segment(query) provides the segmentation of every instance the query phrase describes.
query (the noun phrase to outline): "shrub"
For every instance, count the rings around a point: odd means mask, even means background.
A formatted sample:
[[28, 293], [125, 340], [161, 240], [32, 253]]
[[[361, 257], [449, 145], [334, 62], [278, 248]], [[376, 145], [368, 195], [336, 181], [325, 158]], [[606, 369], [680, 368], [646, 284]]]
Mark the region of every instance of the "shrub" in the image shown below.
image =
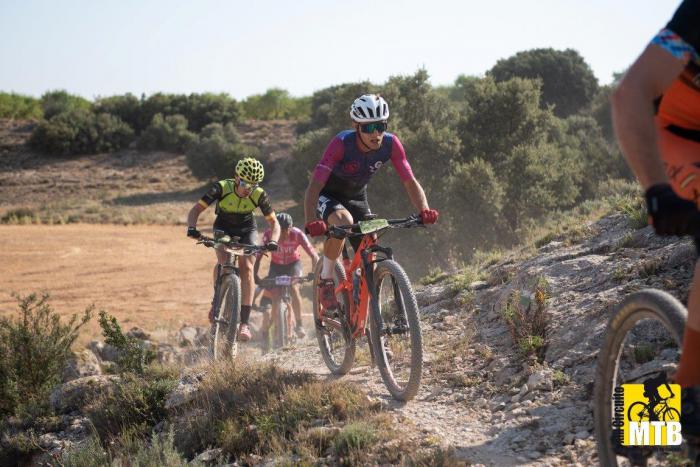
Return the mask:
[[131, 336], [127, 336], [123, 333], [119, 324], [115, 317], [108, 315], [105, 311], [100, 311], [99, 316], [99, 323], [105, 338], [105, 343], [113, 346], [118, 350], [117, 367], [119, 372], [131, 372], [139, 374], [143, 374], [146, 365], [153, 361], [156, 357], [155, 352], [149, 348], [145, 347], [139, 339]]
[[32, 134], [29, 142], [32, 147], [46, 153], [59, 155], [88, 154], [111, 151], [123, 148], [130, 143], [133, 137], [133, 130], [117, 117], [107, 114], [95, 114], [85, 109], [78, 109], [61, 113], [50, 120], [41, 122], [35, 129]]
[[86, 309], [81, 318], [74, 314], [66, 323], [61, 322], [60, 316], [48, 304], [49, 295], [32, 293], [26, 296], [15, 296], [18, 301], [19, 315], [16, 319], [0, 317], [0, 414], [11, 414], [23, 410], [44, 410], [51, 388], [60, 381], [61, 373], [71, 355], [71, 346], [78, 336], [80, 328], [92, 317], [92, 308]]
[[0, 118], [19, 119], [40, 119], [43, 114], [40, 100], [30, 96], [26, 96], [14, 93], [0, 92]]
[[311, 98], [297, 98], [291, 97], [287, 91], [279, 88], [272, 88], [267, 90], [264, 94], [249, 96], [246, 100], [241, 103], [245, 116], [249, 118], [262, 120], [279, 119], [293, 119], [297, 120], [310, 117], [310, 106]]
[[97, 113], [105, 113], [116, 116], [126, 123], [137, 133], [141, 133], [145, 128], [142, 124], [148, 125], [151, 121], [142, 122], [141, 115], [141, 101], [134, 95], [127, 93], [128, 94], [101, 98], [97, 99], [94, 104], [94, 111]]
[[142, 436], [148, 435], [156, 424], [166, 418], [165, 400], [176, 384], [175, 379], [167, 378], [148, 378], [133, 374], [123, 374], [121, 379], [117, 382], [115, 390], [104, 394], [96, 401], [87, 408], [88, 415], [97, 432], [102, 440], [109, 441], [118, 436], [127, 430], [135, 435]]
[[42, 95], [41, 102], [44, 118], [48, 120], [59, 114], [82, 109], [83, 110], [90, 110], [91, 104], [89, 101], [79, 96], [70, 94], [64, 90], [56, 90], [54, 91], [49, 91]]
[[175, 152], [182, 152], [193, 143], [197, 140], [197, 136], [187, 129], [188, 124], [186, 118], [178, 114], [164, 117], [160, 112], [154, 116], [152, 121], [148, 128], [143, 132], [139, 140], [139, 147], [143, 149], [152, 150], [163, 150]]
[[195, 176], [201, 179], [208, 179], [214, 177], [221, 179], [232, 177], [236, 161], [244, 157], [259, 157], [259, 150], [253, 147], [247, 146], [240, 142], [240, 138], [232, 124], [223, 125], [216, 123], [205, 126], [200, 135], [199, 141], [195, 143], [187, 150], [186, 157], [187, 165]]
[[538, 277], [535, 281], [532, 297], [524, 295], [518, 291], [514, 291], [502, 311], [502, 315], [507, 325], [514, 344], [522, 357], [533, 358], [541, 363], [544, 359], [548, 344], [547, 335], [549, 316], [546, 303], [549, 297], [549, 286], [545, 277]]

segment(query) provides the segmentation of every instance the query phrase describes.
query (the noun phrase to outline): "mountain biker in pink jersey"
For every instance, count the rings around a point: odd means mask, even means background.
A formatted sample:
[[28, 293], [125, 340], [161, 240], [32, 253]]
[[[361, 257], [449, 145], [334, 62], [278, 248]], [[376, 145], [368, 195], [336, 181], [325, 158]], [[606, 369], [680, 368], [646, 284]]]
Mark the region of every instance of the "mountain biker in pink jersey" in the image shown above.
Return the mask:
[[[306, 231], [313, 236], [324, 235], [328, 225], [343, 225], [365, 220], [371, 213], [367, 199], [367, 185], [376, 171], [390, 160], [398, 174], [412, 204], [420, 213], [423, 223], [432, 224], [437, 221], [438, 211], [429, 207], [424, 191], [414, 176], [399, 138], [395, 135], [386, 131], [390, 108], [382, 96], [367, 94], [356, 99], [349, 110], [354, 129], [340, 132], [330, 142], [314, 171], [305, 194]], [[323, 263], [319, 285], [322, 305], [327, 309], [337, 309], [337, 300], [334, 292], [333, 271], [335, 262], [342, 252], [344, 240], [331, 238], [325, 240]], [[351, 243], [357, 249], [359, 238], [351, 239]]]
[[[668, 24], [660, 31], [628, 70], [612, 96], [612, 107], [615, 132], [624, 156], [644, 189], [650, 220], [659, 235], [692, 235], [696, 237], [696, 246], [700, 246], [700, 107], [700, 0], [684, 0]], [[671, 377], [684, 388], [693, 388], [684, 392], [686, 400], [694, 400], [700, 380], [700, 263], [696, 263], [688, 304], [688, 314], [680, 362], [676, 374]], [[689, 428], [686, 416], [695, 417], [691, 422], [693, 431], [700, 431], [697, 403], [693, 402], [686, 408], [685, 403], [681, 412], [683, 429]]]
[[[299, 229], [293, 226], [293, 220], [291, 215], [287, 213], [278, 213], [277, 219], [281, 229], [277, 250], [272, 252], [270, 262], [268, 277], [273, 278], [282, 275], [296, 277], [302, 277], [301, 254], [299, 250], [300, 246], [312, 260], [312, 271], [318, 260], [318, 255], [305, 234]], [[305, 335], [301, 314], [301, 300], [299, 284], [292, 284], [291, 289], [292, 307], [296, 322], [296, 335], [302, 339]], [[256, 283], [260, 281], [258, 272], [262, 255], [259, 255], [254, 266], [254, 272]], [[272, 230], [268, 229], [263, 233], [263, 245], [270, 241], [272, 234]], [[275, 311], [273, 307], [273, 317]]]

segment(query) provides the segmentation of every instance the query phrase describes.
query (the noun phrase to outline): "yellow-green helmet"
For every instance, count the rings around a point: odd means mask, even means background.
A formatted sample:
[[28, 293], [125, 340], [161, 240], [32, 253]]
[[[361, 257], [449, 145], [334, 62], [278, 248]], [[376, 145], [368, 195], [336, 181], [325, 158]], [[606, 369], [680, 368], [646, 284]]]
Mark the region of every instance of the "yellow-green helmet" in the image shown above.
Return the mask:
[[236, 165], [235, 172], [240, 178], [249, 183], [254, 184], [260, 183], [264, 177], [264, 169], [262, 163], [256, 159], [251, 157], [247, 157], [240, 160]]

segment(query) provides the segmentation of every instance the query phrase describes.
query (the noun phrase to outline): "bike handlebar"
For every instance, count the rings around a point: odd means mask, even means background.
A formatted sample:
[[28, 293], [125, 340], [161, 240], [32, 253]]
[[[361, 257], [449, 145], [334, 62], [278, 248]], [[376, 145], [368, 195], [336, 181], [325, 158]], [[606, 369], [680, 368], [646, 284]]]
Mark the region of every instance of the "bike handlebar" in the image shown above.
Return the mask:
[[233, 250], [237, 250], [236, 253], [240, 255], [247, 256], [256, 254], [259, 252], [264, 252], [269, 250], [265, 245], [255, 245], [243, 244], [233, 240], [226, 241], [225, 239], [216, 239], [201, 235], [196, 243], [211, 248], [217, 248], [218, 246], [222, 246], [227, 249]]
[[350, 237], [356, 237], [378, 232], [390, 228], [402, 228], [425, 227], [419, 214], [415, 214], [405, 218], [399, 219], [390, 219], [386, 220], [386, 225], [380, 227], [370, 232], [365, 233], [361, 232], [362, 222], [345, 225], [329, 225], [326, 234], [326, 236], [340, 239]]

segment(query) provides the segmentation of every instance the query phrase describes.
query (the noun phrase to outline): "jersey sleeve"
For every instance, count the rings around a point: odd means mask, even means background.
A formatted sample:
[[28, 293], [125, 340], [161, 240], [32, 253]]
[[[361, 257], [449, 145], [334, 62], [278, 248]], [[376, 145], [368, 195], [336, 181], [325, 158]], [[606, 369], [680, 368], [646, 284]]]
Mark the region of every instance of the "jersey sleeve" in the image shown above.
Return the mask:
[[401, 180], [402, 181], [407, 181], [413, 179], [414, 177], [411, 167], [407, 160], [404, 148], [397, 136], [393, 135], [393, 138], [391, 154], [391, 161]]
[[680, 60], [688, 61], [689, 60], [700, 61], [700, 0], [685, 0], [676, 11], [670, 22], [652, 39], [652, 43], [661, 47], [672, 55]]
[[325, 184], [330, 176], [333, 169], [343, 157], [344, 153], [344, 148], [342, 140], [337, 136], [335, 136], [328, 145], [321, 159], [315, 168], [312, 179]]
[[304, 232], [299, 229], [296, 230], [298, 230], [299, 238], [299, 242], [302, 247], [309, 256], [310, 257], [314, 257], [316, 254], [308, 238]]
[[202, 197], [199, 201], [199, 204], [203, 207], [208, 207], [212, 203], [221, 199], [222, 189], [221, 185], [217, 182], [218, 183], [213, 183], [209, 189]]
[[265, 218], [274, 212], [269, 199], [267, 192], [263, 191], [259, 199], [259, 203], [258, 205]]

